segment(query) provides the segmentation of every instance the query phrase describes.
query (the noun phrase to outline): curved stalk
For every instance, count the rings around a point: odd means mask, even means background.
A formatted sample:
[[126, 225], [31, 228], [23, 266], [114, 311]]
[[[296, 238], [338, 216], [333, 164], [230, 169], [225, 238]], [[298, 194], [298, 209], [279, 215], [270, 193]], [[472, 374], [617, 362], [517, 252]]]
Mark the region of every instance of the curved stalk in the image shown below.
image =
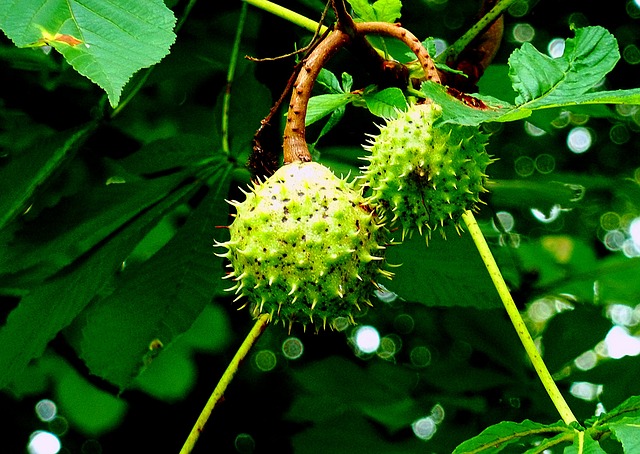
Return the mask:
[[562, 395], [548, 370], [516, 306], [497, 264], [472, 212], [467, 210], [462, 216], [476, 246], [513, 325], [538, 376], [561, 417], [567, 425], [578, 422]]
[[219, 401], [238, 370], [240, 363], [244, 360], [251, 348], [257, 341], [265, 329], [270, 319], [270, 314], [262, 314], [256, 321], [253, 327], [241, 345], [222, 376], [198, 418], [182, 448], [179, 454], [186, 454], [191, 453], [202, 431], [214, 408]]

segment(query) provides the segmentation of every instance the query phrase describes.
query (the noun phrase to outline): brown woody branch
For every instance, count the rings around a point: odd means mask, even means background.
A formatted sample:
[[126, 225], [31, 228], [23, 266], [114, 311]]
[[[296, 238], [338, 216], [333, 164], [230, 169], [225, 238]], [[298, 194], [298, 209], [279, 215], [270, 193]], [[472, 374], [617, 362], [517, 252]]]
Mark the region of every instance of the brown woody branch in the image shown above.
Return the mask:
[[353, 33], [348, 33], [339, 28], [328, 35], [309, 55], [303, 62], [302, 67], [294, 84], [284, 134], [284, 140], [283, 144], [285, 164], [297, 161], [306, 162], [312, 161], [308, 148], [306, 138], [305, 120], [308, 103], [314, 83], [320, 71], [332, 56], [346, 45], [358, 40], [363, 40], [366, 35], [374, 34], [392, 37], [400, 40], [405, 43], [416, 56], [422, 67], [427, 80], [431, 80], [440, 83], [440, 77], [433, 61], [419, 39], [398, 24], [394, 24], [382, 22], [373, 22], [355, 23], [351, 21], [348, 25], [349, 29], [353, 28]]

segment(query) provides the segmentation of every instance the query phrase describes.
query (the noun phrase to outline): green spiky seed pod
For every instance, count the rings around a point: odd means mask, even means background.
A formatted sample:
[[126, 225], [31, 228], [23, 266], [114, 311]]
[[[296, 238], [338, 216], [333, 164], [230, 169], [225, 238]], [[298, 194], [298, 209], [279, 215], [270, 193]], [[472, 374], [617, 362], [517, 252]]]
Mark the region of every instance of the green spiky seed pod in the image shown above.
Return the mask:
[[317, 329], [342, 318], [354, 323], [354, 318], [370, 300], [376, 288], [374, 283], [381, 275], [390, 276], [389, 272], [380, 268], [384, 256], [386, 237], [385, 229], [372, 210], [366, 209], [363, 197], [344, 180], [337, 177], [322, 164], [295, 162], [282, 167], [263, 183], [256, 184], [243, 202], [229, 202], [237, 208], [235, 218], [230, 227], [230, 241], [217, 245], [226, 247], [227, 251], [220, 255], [229, 259], [232, 271], [226, 277], [236, 282], [230, 289], [251, 304], [254, 317], [266, 312], [274, 320], [290, 325], [295, 322], [313, 323]]
[[372, 153], [365, 158], [370, 164], [362, 169], [361, 183], [372, 190], [367, 201], [391, 218], [391, 225], [401, 225], [403, 232], [403, 237], [417, 229], [421, 235], [425, 228], [430, 232], [440, 226], [452, 224], [459, 228], [459, 220], [465, 210], [475, 210], [480, 200], [479, 195], [485, 191], [486, 176], [485, 171], [492, 160], [485, 150], [487, 136], [476, 127], [443, 124], [438, 126], [434, 125], [443, 112], [439, 105], [431, 103], [411, 106], [406, 112], [398, 112], [397, 118], [388, 121], [365, 149]]

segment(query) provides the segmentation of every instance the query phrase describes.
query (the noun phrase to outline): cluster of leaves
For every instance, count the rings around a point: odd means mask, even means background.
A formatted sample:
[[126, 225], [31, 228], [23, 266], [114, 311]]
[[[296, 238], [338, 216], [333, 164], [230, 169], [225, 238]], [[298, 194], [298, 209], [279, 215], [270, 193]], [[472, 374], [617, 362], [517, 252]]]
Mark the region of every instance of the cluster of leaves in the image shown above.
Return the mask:
[[[215, 105], [201, 105], [196, 87], [208, 85], [211, 76], [223, 87], [239, 19], [249, 21], [242, 50], [250, 53], [259, 48], [255, 39], [265, 14], [218, 16], [187, 19], [186, 44], [175, 43], [176, 21], [173, 12], [158, 0], [119, 3], [71, 1], [64, 3], [45, 1], [1, 3], [0, 27], [13, 43], [3, 42], [0, 57], [11, 64], [15, 77], [29, 76], [22, 87], [74, 95], [74, 107], [87, 109], [81, 121], [70, 115], [50, 121], [59, 106], [44, 99], [35, 112], [20, 103], [1, 105], [0, 118], [6, 130], [0, 136], [0, 287], [6, 319], [0, 329], [0, 386], [18, 399], [49, 392], [49, 380], [68, 415], [81, 414], [77, 402], [84, 400], [104, 409], [104, 416], [70, 417], [80, 430], [96, 436], [119, 422], [125, 411], [121, 401], [88, 383], [86, 375], [99, 376], [102, 386], [125, 394], [135, 388], [164, 401], [183, 399], [194, 384], [193, 351], [216, 351], [228, 345], [232, 307], [221, 290], [222, 262], [212, 254], [213, 236], [224, 239], [228, 208], [224, 199], [237, 196], [234, 187], [249, 178], [244, 166], [254, 131], [270, 106], [270, 94], [250, 63], [231, 61], [236, 73], [230, 104], [224, 88]], [[390, 250], [390, 262], [403, 264], [389, 288], [397, 299], [371, 313], [367, 321], [384, 333], [402, 333], [404, 348], [393, 360], [355, 361], [352, 354], [339, 355], [345, 344], [342, 333], [306, 340], [308, 359], [277, 372], [290, 405], [283, 418], [300, 423], [290, 441], [297, 452], [312, 452], [318, 446], [331, 451], [422, 452], [425, 443], [408, 433], [410, 425], [439, 403], [448, 413], [430, 444], [440, 452], [537, 452], [569, 445], [564, 452], [632, 451], [637, 444], [640, 415], [639, 387], [633, 384], [639, 365], [631, 358], [603, 363], [591, 371], [573, 371], [562, 378], [606, 384], [600, 400], [609, 411], [593, 419], [593, 406], [572, 399], [585, 428], [533, 422], [558, 420], [530, 369], [470, 238], [449, 232], [447, 242], [435, 235], [427, 250], [419, 237]], [[517, 249], [496, 247], [511, 234], [494, 230], [489, 215], [482, 223], [515, 293], [526, 302], [542, 295], [573, 294], [575, 309], [556, 316], [544, 329], [545, 359], [552, 372], [563, 370], [574, 358], [600, 341], [612, 326], [599, 308], [592, 308], [594, 280], [598, 282], [599, 305], [613, 301], [631, 306], [639, 290], [639, 261], [614, 254], [597, 259], [589, 223], [571, 222], [577, 211], [600, 213], [608, 209], [603, 198], [640, 212], [637, 181], [620, 182], [620, 174], [604, 174], [598, 178], [568, 169], [549, 178], [513, 180], [512, 169], [497, 163], [489, 207], [523, 213], [532, 207], [558, 205], [569, 211], [564, 229], [523, 223], [520, 232], [529, 239]], [[601, 26], [577, 28], [560, 58], [549, 58], [528, 43], [516, 48], [501, 68], [514, 93], [477, 95], [487, 108], [476, 109], [449, 95], [443, 86], [425, 82], [420, 92], [378, 88], [373, 80], [353, 89], [365, 76], [349, 65], [321, 73], [307, 119], [308, 125], [330, 116], [314, 137], [316, 155], [338, 172], [355, 172], [362, 148], [337, 140], [355, 133], [360, 143], [374, 119], [388, 118], [407, 105], [408, 96], [427, 96], [444, 106], [445, 122], [492, 126], [526, 118], [548, 130], [541, 112], [576, 111], [595, 104], [640, 104], [640, 89], [601, 91], [593, 88], [613, 69], [620, 57], [615, 38]], [[402, 6], [399, 0], [349, 1], [357, 20], [397, 21]], [[236, 386], [245, 390], [247, 403], [263, 395], [266, 384], [248, 373]], [[82, 363], [74, 368], [60, 358], [52, 342], [69, 346]], [[408, 61], [405, 48], [387, 40], [376, 42], [399, 61]], [[432, 360], [416, 366], [408, 352], [427, 344]], [[513, 158], [499, 151], [508, 134], [495, 133], [492, 152], [507, 163]], [[267, 336], [263, 345], [277, 349], [285, 333]], [[181, 421], [184, 435], [198, 409], [180, 416]], [[566, 255], [548, 244], [551, 239], [569, 244]], [[246, 417], [246, 405], [234, 394], [238, 417]], [[105, 91], [106, 99], [74, 72], [86, 77]], [[153, 72], [137, 73], [168, 55]], [[50, 46], [64, 57], [40, 52]], [[209, 30], [188, 29], [189, 20]], [[266, 82], [281, 89], [282, 78]], [[193, 87], [184, 89], [185, 70]], [[353, 118], [365, 118], [359, 130]], [[189, 109], [178, 109], [183, 96]], [[323, 6], [305, 2], [319, 13]], [[368, 109], [353, 112], [349, 104]], [[227, 124], [220, 132], [212, 125]], [[415, 326], [401, 326], [409, 318]], [[326, 358], [327, 345], [335, 351]], [[264, 419], [273, 419], [265, 407]]]

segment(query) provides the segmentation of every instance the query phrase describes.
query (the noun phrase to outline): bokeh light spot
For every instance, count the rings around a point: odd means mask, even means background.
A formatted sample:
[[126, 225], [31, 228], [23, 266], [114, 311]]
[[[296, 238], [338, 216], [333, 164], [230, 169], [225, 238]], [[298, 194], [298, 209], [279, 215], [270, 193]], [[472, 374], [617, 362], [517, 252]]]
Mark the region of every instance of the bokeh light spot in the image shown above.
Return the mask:
[[624, 245], [626, 238], [624, 233], [619, 230], [611, 230], [606, 233], [603, 239], [603, 243], [608, 250], [613, 251], [618, 251], [622, 249]]
[[640, 352], [640, 339], [634, 336], [631, 336], [626, 328], [619, 326], [614, 326], [608, 333], [605, 338], [605, 342], [607, 354], [610, 358], [617, 359], [627, 356], [637, 356]]
[[439, 424], [444, 420], [445, 416], [445, 411], [443, 406], [439, 404], [435, 404], [431, 411], [431, 417], [437, 425], [438, 424]]
[[613, 324], [621, 326], [629, 326], [634, 324], [634, 316], [633, 309], [629, 306], [622, 304], [612, 304], [607, 307], [607, 316], [611, 320]]
[[253, 437], [249, 434], [245, 433], [242, 433], [237, 435], [234, 442], [235, 451], [241, 454], [250, 454], [254, 452], [256, 443]]
[[493, 226], [496, 231], [500, 231], [504, 230], [506, 232], [510, 232], [513, 228], [515, 224], [514, 218], [512, 214], [506, 211], [500, 211], [495, 214], [498, 219], [498, 221], [502, 228], [500, 229], [496, 224], [493, 218], [492, 221]]
[[380, 345], [377, 351], [378, 356], [383, 359], [391, 359], [400, 349], [402, 344], [402, 340], [399, 336], [392, 334], [386, 336], [381, 339]]
[[27, 449], [29, 454], [57, 454], [61, 448], [61, 444], [59, 438], [55, 435], [49, 432], [40, 430], [32, 433], [28, 444]]
[[571, 116], [570, 112], [566, 111], [562, 111], [551, 123], [552, 126], [558, 129], [561, 129], [567, 126], [571, 123]]
[[602, 391], [603, 386], [587, 382], [573, 382], [570, 388], [570, 393], [575, 397], [587, 401], [592, 401], [596, 400]]
[[542, 174], [548, 174], [554, 171], [555, 167], [555, 158], [549, 154], [544, 153], [537, 156], [535, 160], [535, 166], [538, 172]]
[[56, 417], [57, 413], [57, 409], [56, 404], [52, 401], [48, 399], [42, 399], [36, 404], [35, 408], [36, 414], [41, 421], [47, 422], [52, 421]]
[[534, 137], [537, 137], [542, 136], [546, 134], [546, 131], [527, 121], [525, 121], [524, 124], [525, 132], [530, 135]]
[[412, 364], [416, 367], [427, 367], [431, 362], [431, 356], [432, 356], [430, 351], [427, 347], [423, 346], [419, 346], [413, 348], [410, 353], [410, 359]]
[[610, 128], [609, 133], [610, 140], [614, 143], [618, 145], [622, 145], [630, 140], [630, 133], [627, 127], [623, 123], [619, 123], [614, 125]]
[[513, 39], [520, 43], [528, 42], [532, 41], [535, 36], [535, 30], [530, 24], [526, 23], [520, 23], [515, 25], [514, 26], [512, 32]]
[[412, 316], [408, 314], [399, 314], [394, 320], [394, 326], [396, 330], [403, 334], [407, 334], [413, 331], [415, 326], [415, 322]]
[[583, 127], [576, 127], [571, 130], [567, 136], [567, 145], [570, 150], [575, 153], [578, 154], [586, 152], [592, 145], [592, 137], [591, 133], [587, 128]]
[[292, 360], [298, 359], [302, 356], [304, 349], [302, 342], [296, 337], [289, 337], [283, 342], [282, 347], [282, 351], [285, 357]]
[[600, 220], [600, 224], [603, 229], [609, 231], [618, 229], [620, 226], [621, 219], [618, 213], [609, 211], [601, 215]]
[[628, 44], [623, 50], [623, 57], [626, 62], [632, 65], [636, 65], [636, 64], [640, 63], [640, 49], [634, 44]]
[[634, 244], [640, 249], [640, 217], [639, 217], [632, 220], [629, 226], [629, 234]]
[[553, 58], [558, 58], [563, 56], [565, 48], [565, 40], [562, 38], [553, 38], [549, 43], [547, 49], [549, 55]]
[[543, 223], [549, 223], [553, 222], [558, 219], [562, 210], [560, 205], [556, 205], [552, 206], [548, 214], [546, 214], [540, 210], [536, 208], [531, 208], [531, 212], [535, 219]]
[[277, 363], [277, 359], [275, 354], [270, 350], [261, 350], [255, 354], [254, 359], [256, 367], [260, 370], [264, 372], [270, 371], [274, 369]]
[[378, 284], [378, 289], [375, 290], [374, 293], [382, 302], [387, 303], [391, 303], [395, 301], [398, 297], [398, 295], [397, 294], [393, 292], [388, 290], [387, 288], [380, 284]]
[[379, 347], [381, 342], [379, 333], [377, 329], [371, 326], [362, 326], [356, 330], [354, 337], [355, 343], [358, 349], [363, 353], [372, 353], [376, 351]]
[[535, 163], [533, 159], [527, 156], [520, 156], [515, 160], [514, 165], [515, 170], [518, 175], [522, 177], [526, 177], [530, 176], [534, 173], [535, 169]]
[[588, 350], [576, 358], [574, 361], [575, 366], [580, 370], [585, 371], [593, 369], [596, 365], [598, 361], [598, 357], [594, 350]]
[[508, 9], [509, 14], [514, 17], [521, 17], [527, 14], [529, 9], [528, 1], [524, 0], [518, 0], [511, 5]]
[[431, 439], [436, 432], [437, 428], [437, 424], [436, 423], [431, 416], [426, 416], [428, 417], [421, 418], [417, 420], [412, 423], [412, 429], [415, 435], [420, 439], [425, 441]]

